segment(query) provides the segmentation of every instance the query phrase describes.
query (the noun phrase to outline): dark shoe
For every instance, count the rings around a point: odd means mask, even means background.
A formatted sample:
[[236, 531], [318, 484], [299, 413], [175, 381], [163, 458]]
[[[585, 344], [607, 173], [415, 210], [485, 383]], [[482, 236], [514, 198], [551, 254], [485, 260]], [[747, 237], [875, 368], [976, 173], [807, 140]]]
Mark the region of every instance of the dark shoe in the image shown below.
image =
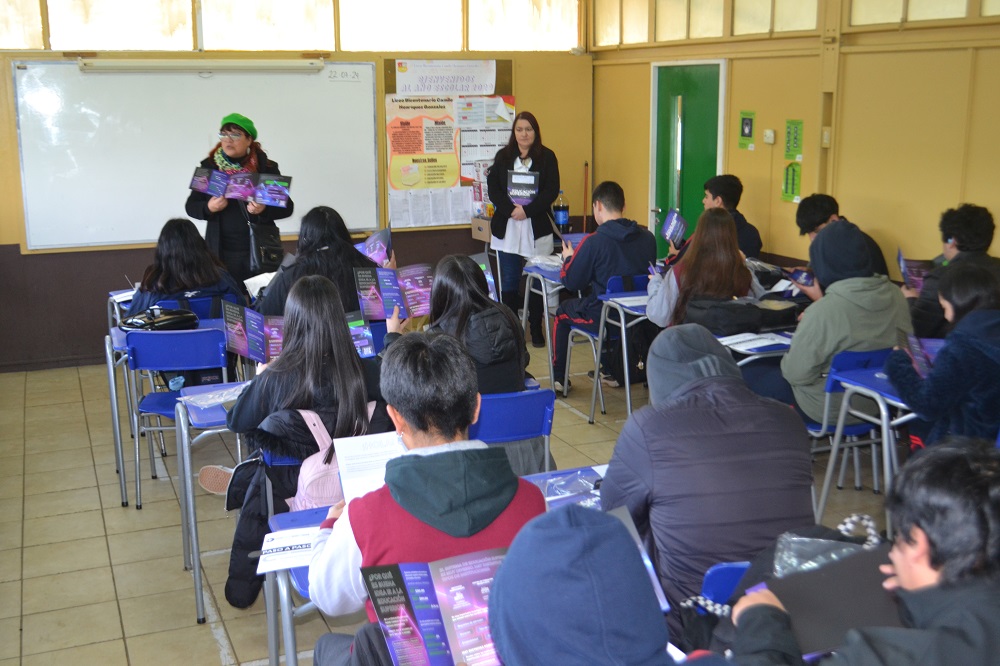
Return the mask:
[[[611, 375], [601, 371], [600, 378], [602, 385], [612, 388], [622, 387], [618, 380]], [[593, 379], [594, 375], [594, 371], [592, 370], [587, 373], [589, 378]]]
[[532, 346], [536, 348], [542, 348], [546, 346], [546, 343], [543, 331], [540, 323], [529, 323], [531, 342]]

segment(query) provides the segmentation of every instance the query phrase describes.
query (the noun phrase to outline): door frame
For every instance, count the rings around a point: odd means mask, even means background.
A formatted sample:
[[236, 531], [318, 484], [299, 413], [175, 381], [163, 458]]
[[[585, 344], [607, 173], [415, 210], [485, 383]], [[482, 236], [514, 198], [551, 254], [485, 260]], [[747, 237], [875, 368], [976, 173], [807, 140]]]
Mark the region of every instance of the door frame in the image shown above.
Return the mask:
[[717, 174], [723, 173], [724, 140], [725, 118], [728, 111], [726, 93], [728, 73], [727, 69], [728, 59], [697, 59], [694, 60], [651, 62], [650, 77], [650, 97], [651, 113], [649, 165], [649, 199], [647, 207], [647, 224], [651, 219], [651, 210], [656, 207], [656, 154], [658, 139], [658, 69], [665, 67], [671, 67], [701, 65], [719, 65], [719, 110], [717, 138]]

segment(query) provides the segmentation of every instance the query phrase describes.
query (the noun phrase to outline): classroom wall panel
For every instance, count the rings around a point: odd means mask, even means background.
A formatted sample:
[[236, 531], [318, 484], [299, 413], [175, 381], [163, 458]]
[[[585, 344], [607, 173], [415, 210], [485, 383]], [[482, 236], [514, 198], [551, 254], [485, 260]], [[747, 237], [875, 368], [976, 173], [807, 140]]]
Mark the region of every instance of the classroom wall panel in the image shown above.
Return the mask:
[[[911, 258], [932, 258], [942, 251], [936, 227], [942, 211], [959, 203], [962, 198], [972, 54], [968, 50], [888, 53], [851, 53], [843, 56], [835, 152], [835, 193], [844, 214], [872, 235], [887, 256], [895, 256], [897, 245]], [[898, 270], [890, 268], [892, 276], [898, 278]]]
[[[818, 56], [789, 57], [740, 59], [730, 61], [726, 122], [724, 132], [724, 171], [738, 176], [743, 183], [744, 191], [739, 209], [760, 231], [765, 252], [792, 257], [803, 257], [808, 255], [808, 242], [798, 236], [795, 220], [796, 204], [781, 199], [785, 166], [785, 133], [787, 120], [803, 120], [802, 197], [817, 191], [820, 154], [820, 121], [821, 95], [819, 91], [820, 61]], [[754, 150], [739, 148], [740, 111], [755, 111]], [[763, 136], [765, 130], [774, 130], [775, 144], [765, 144]]]
[[594, 119], [595, 129], [593, 174], [592, 185], [605, 180], [614, 180], [623, 187], [626, 198], [626, 216], [647, 226], [650, 222], [650, 203], [651, 81], [651, 65], [647, 63], [632, 63], [594, 67]]
[[[997, 118], [1000, 111], [1000, 88], [997, 84], [1000, 79], [1000, 48], [978, 50], [974, 65], [974, 82], [969, 119], [967, 125], [967, 158], [964, 170], [965, 174], [964, 191], [960, 197], [961, 201], [987, 206], [1000, 223], [1000, 123]], [[992, 248], [992, 254], [1000, 254], [1000, 234], [996, 234]]]

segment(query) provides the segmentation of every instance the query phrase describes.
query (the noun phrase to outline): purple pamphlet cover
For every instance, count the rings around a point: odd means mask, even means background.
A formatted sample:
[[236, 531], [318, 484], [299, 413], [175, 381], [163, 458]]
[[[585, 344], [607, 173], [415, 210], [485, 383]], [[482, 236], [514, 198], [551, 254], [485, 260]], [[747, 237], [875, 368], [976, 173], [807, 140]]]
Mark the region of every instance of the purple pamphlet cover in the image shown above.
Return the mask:
[[509, 170], [508, 175], [507, 189], [509, 197], [514, 204], [523, 206], [531, 203], [534, 199], [538, 192], [539, 186], [539, 175], [537, 172]]
[[665, 240], [672, 242], [675, 248], [680, 248], [683, 242], [688, 226], [687, 222], [676, 209], [669, 209], [661, 229], [661, 234]]
[[290, 186], [292, 177], [275, 174], [258, 174], [254, 179], [256, 183], [254, 194], [254, 200], [258, 203], [270, 206], [285, 208], [288, 203]]

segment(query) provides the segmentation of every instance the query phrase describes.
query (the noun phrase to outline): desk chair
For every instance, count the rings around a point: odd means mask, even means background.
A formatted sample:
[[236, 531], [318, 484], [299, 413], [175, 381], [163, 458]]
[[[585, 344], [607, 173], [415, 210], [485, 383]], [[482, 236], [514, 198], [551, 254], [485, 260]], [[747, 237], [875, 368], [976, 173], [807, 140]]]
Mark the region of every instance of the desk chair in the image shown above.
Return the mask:
[[[140, 438], [144, 433], [161, 432], [167, 428], [159, 424], [154, 426], [148, 422], [151, 417], [174, 419], [176, 405], [180, 396], [180, 391], [153, 391], [140, 397], [138, 389], [138, 372], [173, 372], [208, 369], [221, 369], [224, 383], [227, 379], [227, 361], [225, 332], [217, 329], [195, 329], [179, 331], [131, 331], [126, 334], [128, 365], [133, 375], [130, 388], [134, 410], [132, 417], [132, 426], [135, 433], [136, 473], [136, 508], [141, 510]], [[152, 438], [147, 434], [152, 478], [157, 479]]]
[[163, 308], [174, 309], [180, 308], [193, 311], [201, 319], [216, 319], [222, 317], [222, 300], [239, 305], [244, 306], [245, 302], [235, 295], [228, 293], [220, 296], [210, 296], [187, 299], [167, 299], [158, 301], [156, 305]]
[[[836, 373], [842, 371], [882, 367], [891, 350], [886, 348], [872, 351], [843, 351], [834, 356], [826, 381], [823, 419], [821, 423], [807, 422], [807, 430], [814, 443], [811, 449], [812, 454], [831, 452], [830, 469], [834, 468], [839, 450], [833, 450], [832, 442], [837, 426], [837, 421], [831, 410], [831, 398], [833, 394], [844, 393], [844, 387], [835, 378]], [[873, 470], [873, 493], [879, 494], [880, 490], [878, 446], [882, 443], [882, 439], [876, 435], [873, 424], [864, 422], [856, 424], [844, 424], [841, 435], [849, 440], [840, 445], [852, 449], [855, 475], [855, 490], [861, 490], [860, 446], [870, 446]], [[842, 461], [837, 484], [838, 489], [843, 489], [847, 460], [846, 454]], [[820, 522], [822, 513], [816, 505], [814, 490], [814, 508], [816, 512], [816, 523]], [[818, 444], [818, 440], [826, 438], [829, 442], [824, 445]]]
[[[739, 583], [750, 566], [750, 561], [740, 561], [738, 562], [728, 562], [716, 564], [709, 568], [704, 577], [701, 589], [701, 596], [716, 604], [725, 605], [736, 589]], [[704, 614], [703, 610], [699, 608], [699, 613]]]
[[554, 414], [555, 392], [550, 389], [537, 390], [498, 394], [488, 394], [482, 396], [479, 418], [469, 429], [469, 439], [479, 439], [489, 444], [493, 444], [544, 437], [545, 472], [549, 472], [550, 448], [550, 437], [552, 429]]

